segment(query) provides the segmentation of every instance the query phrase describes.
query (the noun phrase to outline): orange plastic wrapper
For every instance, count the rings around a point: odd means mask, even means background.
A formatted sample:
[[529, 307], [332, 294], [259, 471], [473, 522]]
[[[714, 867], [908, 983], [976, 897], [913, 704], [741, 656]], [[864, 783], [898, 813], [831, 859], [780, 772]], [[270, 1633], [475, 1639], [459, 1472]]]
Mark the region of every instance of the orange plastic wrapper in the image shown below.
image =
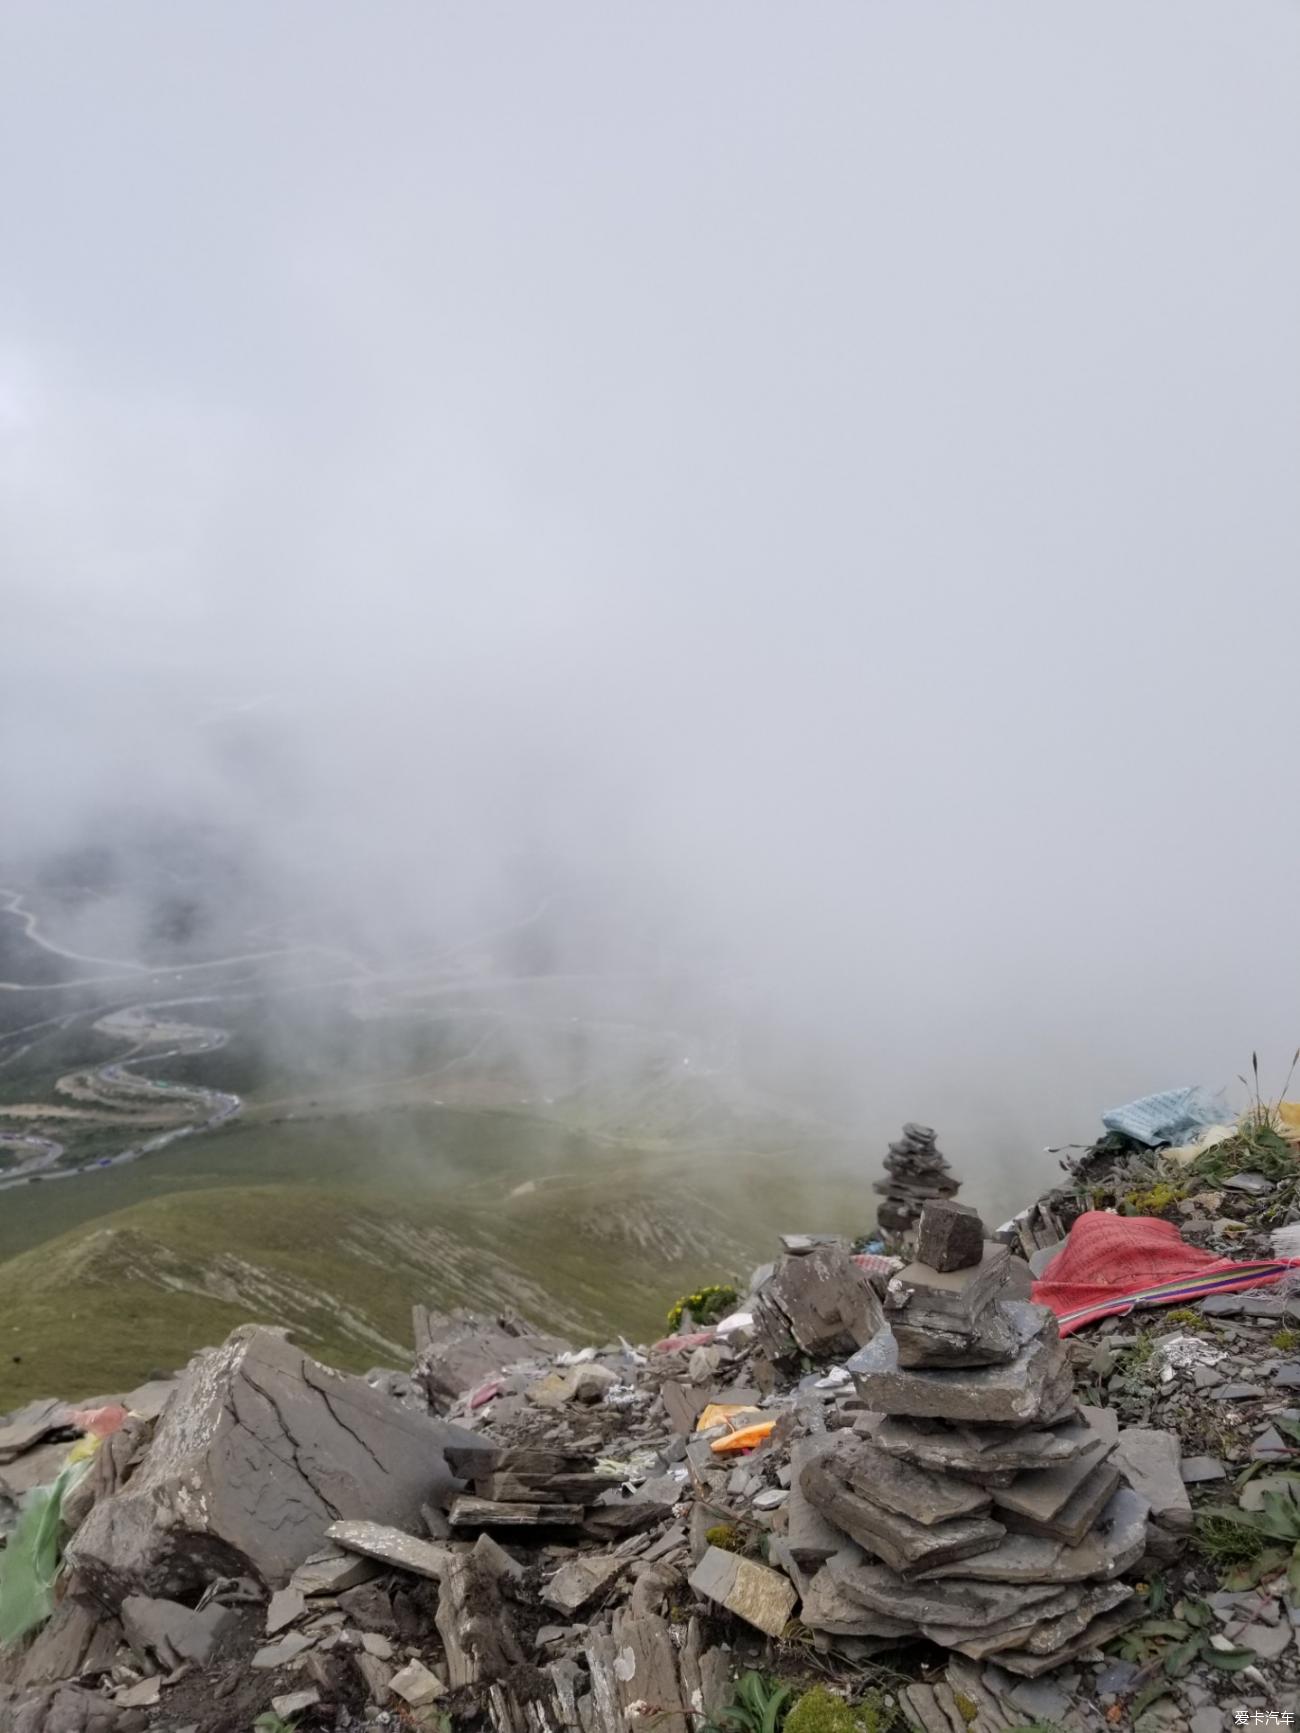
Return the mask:
[[713, 1442], [711, 1449], [714, 1454], [730, 1454], [749, 1450], [761, 1443], [772, 1433], [776, 1425], [776, 1421], [768, 1421], [743, 1428], [724, 1436]]

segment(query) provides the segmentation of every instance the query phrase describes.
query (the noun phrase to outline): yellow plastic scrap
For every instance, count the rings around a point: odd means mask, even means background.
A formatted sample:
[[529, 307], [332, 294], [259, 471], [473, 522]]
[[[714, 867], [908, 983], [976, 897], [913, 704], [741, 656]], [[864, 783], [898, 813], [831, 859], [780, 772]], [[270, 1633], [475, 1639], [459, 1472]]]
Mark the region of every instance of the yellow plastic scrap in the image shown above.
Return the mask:
[[696, 1423], [696, 1432], [704, 1432], [719, 1424], [730, 1423], [735, 1417], [755, 1412], [753, 1404], [738, 1404], [710, 1403], [702, 1411]]
[[1300, 1102], [1282, 1101], [1277, 1104], [1276, 1115], [1280, 1134], [1284, 1139], [1294, 1142], [1300, 1141]]
[[776, 1422], [772, 1420], [752, 1425], [721, 1437], [711, 1444], [711, 1451], [716, 1454], [729, 1454], [750, 1450], [764, 1441], [774, 1430]]

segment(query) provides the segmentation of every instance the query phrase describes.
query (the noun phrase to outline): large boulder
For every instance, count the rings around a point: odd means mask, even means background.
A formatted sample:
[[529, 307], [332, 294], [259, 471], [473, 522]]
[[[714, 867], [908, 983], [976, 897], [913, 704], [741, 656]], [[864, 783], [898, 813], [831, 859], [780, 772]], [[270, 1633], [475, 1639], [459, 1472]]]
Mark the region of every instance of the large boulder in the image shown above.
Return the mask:
[[818, 1247], [807, 1255], [786, 1256], [753, 1299], [754, 1332], [761, 1348], [777, 1360], [806, 1355], [819, 1359], [846, 1358], [870, 1341], [884, 1325], [883, 1309], [864, 1270], [845, 1249], [833, 1245]]
[[270, 1328], [238, 1328], [221, 1348], [199, 1354], [183, 1375], [144, 1461], [123, 1489], [97, 1502], [68, 1548], [68, 1566], [113, 1606], [130, 1593], [181, 1599], [215, 1575], [255, 1575], [274, 1588], [325, 1544], [326, 1529], [339, 1519], [362, 1518], [418, 1531], [422, 1503], [443, 1501], [458, 1486], [444, 1458], [443, 1447], [477, 1442], [464, 1430], [415, 1412], [363, 1382], [321, 1366]]

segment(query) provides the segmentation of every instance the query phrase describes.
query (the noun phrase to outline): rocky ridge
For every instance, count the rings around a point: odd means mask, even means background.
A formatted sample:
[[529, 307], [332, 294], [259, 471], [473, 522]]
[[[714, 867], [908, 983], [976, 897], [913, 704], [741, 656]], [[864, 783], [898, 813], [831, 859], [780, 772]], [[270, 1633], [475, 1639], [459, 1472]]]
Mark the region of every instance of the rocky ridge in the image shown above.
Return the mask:
[[[1050, 1315], [1028, 1303], [1028, 1265], [961, 1207], [940, 1200], [923, 1218], [912, 1264], [888, 1271], [831, 1236], [790, 1236], [731, 1320], [652, 1345], [575, 1349], [510, 1317], [417, 1314], [413, 1369], [348, 1379], [315, 1363], [274, 1330], [244, 1328], [172, 1379], [133, 1391], [62, 1510], [70, 1534], [53, 1617], [0, 1659], [0, 1726], [25, 1733], [241, 1733], [269, 1714], [305, 1733], [387, 1727], [619, 1730], [697, 1731], [727, 1711], [748, 1668], [871, 1698], [874, 1725], [1005, 1730], [1038, 1719], [1082, 1729], [1124, 1723], [1136, 1705], [1145, 1727], [1208, 1733], [1239, 1703], [1294, 1691], [1292, 1604], [1275, 1581], [1208, 1593], [1205, 1644], [1246, 1660], [1228, 1675], [1194, 1668], [1169, 1696], [1140, 1703], [1164, 1665], [1150, 1583], [1179, 1572], [1195, 1516], [1188, 1490], [1230, 1475], [1228, 1452], [1179, 1463], [1189, 1397], [1226, 1386], [1217, 1413], [1270, 1415], [1248, 1458], [1283, 1471], [1293, 1459], [1283, 1357], [1245, 1395], [1253, 1337], [1277, 1330], [1285, 1296], [1225, 1296], [1202, 1302], [1195, 1331], [1156, 1320], [1146, 1399], [1133, 1397], [1129, 1321], [1066, 1347]], [[32, 1404], [0, 1425], [0, 1523], [11, 1528], [22, 1492], [52, 1479], [88, 1416], [51, 1401]], [[1041, 1263], [1036, 1239], [1069, 1225], [1060, 1197], [1008, 1234]]]

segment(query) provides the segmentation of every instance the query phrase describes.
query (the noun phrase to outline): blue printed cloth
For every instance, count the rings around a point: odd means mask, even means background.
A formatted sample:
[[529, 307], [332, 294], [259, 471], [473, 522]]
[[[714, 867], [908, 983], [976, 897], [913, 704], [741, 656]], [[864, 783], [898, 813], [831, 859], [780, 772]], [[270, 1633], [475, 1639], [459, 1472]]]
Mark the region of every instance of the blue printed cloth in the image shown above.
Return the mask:
[[1211, 1126], [1232, 1122], [1235, 1118], [1221, 1097], [1198, 1086], [1191, 1086], [1152, 1094], [1102, 1114], [1102, 1122], [1107, 1130], [1120, 1133], [1149, 1146], [1176, 1145], [1191, 1141], [1197, 1134]]

